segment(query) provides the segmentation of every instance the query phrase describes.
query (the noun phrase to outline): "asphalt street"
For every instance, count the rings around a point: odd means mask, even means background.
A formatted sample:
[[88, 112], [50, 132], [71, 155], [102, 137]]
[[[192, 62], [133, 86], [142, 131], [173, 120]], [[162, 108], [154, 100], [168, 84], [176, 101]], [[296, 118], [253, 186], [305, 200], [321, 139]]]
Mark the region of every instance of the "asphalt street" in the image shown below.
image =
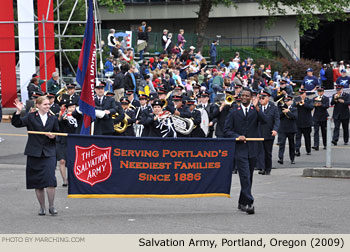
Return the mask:
[[[0, 207], [1, 211], [0, 220], [0, 233], [74, 233], [145, 234], [149, 233], [162, 234], [189, 234], [252, 233], [256, 234], [267, 233], [350, 233], [350, 179], [312, 178], [300, 177], [304, 167], [324, 167], [326, 157], [325, 150], [313, 151], [311, 156], [307, 156], [303, 146], [301, 157], [297, 157], [295, 165], [291, 165], [286, 156], [284, 166], [277, 164], [276, 155], [279, 147], [274, 147], [273, 163], [274, 167], [270, 176], [254, 175], [253, 194], [255, 198], [256, 215], [249, 215], [237, 210], [237, 203], [240, 186], [237, 174], [233, 176], [231, 194], [231, 198], [160, 199], [67, 199], [67, 189], [61, 186], [62, 180], [58, 171], [56, 171], [58, 183], [56, 198], [56, 207], [59, 212], [58, 216], [37, 216], [39, 208], [34, 191], [25, 189], [25, 156], [23, 155], [26, 137], [20, 136], [8, 136], [0, 135], [5, 140], [0, 143]], [[341, 167], [350, 168], [349, 146], [339, 145], [332, 148], [333, 167]], [[8, 123], [0, 123], [0, 134], [26, 134], [26, 129], [15, 129]]]

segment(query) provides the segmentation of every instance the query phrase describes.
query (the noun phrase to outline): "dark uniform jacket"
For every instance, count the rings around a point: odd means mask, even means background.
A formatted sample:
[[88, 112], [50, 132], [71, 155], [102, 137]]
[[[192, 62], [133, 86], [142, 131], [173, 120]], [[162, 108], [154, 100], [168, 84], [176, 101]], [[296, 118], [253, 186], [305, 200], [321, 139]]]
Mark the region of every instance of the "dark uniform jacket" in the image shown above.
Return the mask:
[[153, 119], [153, 111], [151, 106], [147, 105], [145, 108], [139, 107], [136, 111], [136, 115], [137, 115], [136, 119], [139, 120], [140, 124], [142, 124], [144, 127], [142, 134], [142, 137], [148, 137], [150, 132], [150, 125]]
[[104, 111], [105, 110], [109, 110], [111, 114], [107, 115], [107, 114], [102, 118], [96, 118], [94, 130], [94, 134], [96, 135], [109, 134], [113, 134], [113, 131], [114, 132], [112, 115], [116, 113], [117, 111], [117, 107], [115, 102], [113, 98], [105, 96], [103, 96], [103, 100], [101, 104], [99, 100], [96, 95], [95, 98], [95, 109]]
[[52, 112], [53, 113], [54, 113], [58, 118], [60, 110], [60, 106], [56, 103], [53, 103], [50, 109]]
[[73, 102], [73, 103], [78, 105], [79, 103], [79, 95], [75, 93], [73, 95], [69, 96], [69, 100]]
[[124, 88], [124, 82], [123, 84], [124, 74], [121, 72], [116, 73], [118, 74], [114, 74], [113, 78], [114, 76], [113, 90]]
[[126, 129], [123, 133], [115, 133], [115, 135], [128, 136], [135, 136], [134, 130], [132, 125], [136, 122], [135, 113], [135, 111], [131, 109], [127, 109], [124, 113], [125, 117], [127, 114], [129, 118], [127, 119], [128, 123], [128, 125]]
[[288, 109], [291, 110], [285, 114], [281, 111], [283, 110], [281, 108], [279, 112], [280, 114], [280, 121], [279, 132], [288, 133], [295, 133], [297, 132], [297, 128], [296, 121], [298, 117], [298, 111], [296, 107], [292, 106]]
[[221, 112], [220, 111], [217, 117], [217, 123], [215, 133], [216, 137], [221, 138], [225, 137], [224, 136], [224, 129], [225, 121], [230, 110], [233, 108], [234, 104], [230, 105], [225, 105]]
[[[250, 105], [250, 108], [246, 117], [241, 107], [241, 106], [232, 109], [228, 115], [225, 122], [224, 131], [225, 137], [232, 138], [236, 138], [240, 136], [244, 136], [247, 138], [256, 138], [261, 137], [259, 129], [259, 123], [266, 123], [266, 118], [264, 114], [260, 109], [259, 113], [253, 105]], [[258, 142], [254, 141], [248, 141], [245, 143], [242, 141], [236, 141], [236, 157], [252, 158], [256, 158], [259, 150]]]
[[[261, 136], [266, 140], [271, 140], [275, 138], [272, 135], [272, 130], [278, 131], [280, 123], [280, 116], [278, 108], [274, 104], [273, 102], [269, 101], [269, 102], [266, 109], [263, 113], [265, 114], [266, 118], [266, 123], [262, 124], [261, 122], [259, 126], [260, 128]], [[260, 106], [260, 110], [262, 111], [262, 106]]]
[[[324, 96], [322, 96], [321, 103], [323, 105], [319, 106], [315, 106], [314, 108], [315, 108], [313, 116], [313, 121], [321, 122], [322, 121], [326, 121], [328, 116], [329, 116], [327, 109], [329, 108], [329, 98]], [[316, 96], [313, 100], [314, 104]]]
[[[27, 114], [23, 117], [14, 113], [11, 121], [12, 125], [18, 128], [21, 127], [27, 127], [28, 132], [29, 131], [57, 132], [59, 132], [59, 126], [57, 117], [52, 115], [48, 114], [46, 125], [44, 127], [40, 117], [39, 112], [33, 112]], [[43, 157], [41, 156], [47, 157], [56, 156], [56, 139], [51, 139], [44, 135], [28, 134], [28, 140], [26, 145], [24, 154], [29, 156], [38, 157]]]
[[201, 112], [199, 110], [193, 109], [195, 110], [191, 111], [191, 119], [193, 120], [194, 124], [194, 128], [190, 134], [188, 135], [191, 137], [205, 137], [205, 133], [204, 132], [200, 126], [201, 122]]
[[313, 101], [311, 99], [307, 98], [305, 98], [304, 103], [304, 105], [298, 105], [296, 106], [298, 111], [297, 126], [299, 128], [305, 128], [312, 127], [313, 123], [311, 110], [312, 111], [314, 107], [313, 105]]
[[334, 108], [333, 113], [333, 117], [331, 118], [341, 120], [348, 119], [350, 114], [349, 114], [350, 96], [349, 94], [343, 92], [339, 98], [343, 99], [344, 101], [344, 103], [336, 102], [335, 98], [334, 100], [335, 94], [332, 96], [331, 105], [335, 105]]

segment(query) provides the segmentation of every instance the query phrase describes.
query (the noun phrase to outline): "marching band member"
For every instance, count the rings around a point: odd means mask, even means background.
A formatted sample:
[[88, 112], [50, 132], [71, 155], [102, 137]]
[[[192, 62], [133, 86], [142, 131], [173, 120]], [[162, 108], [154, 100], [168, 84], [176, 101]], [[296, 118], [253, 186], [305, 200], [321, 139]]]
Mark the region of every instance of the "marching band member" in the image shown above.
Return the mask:
[[313, 123], [312, 120], [312, 115], [311, 113], [313, 109], [313, 101], [310, 99], [306, 97], [306, 89], [302, 88], [299, 91], [301, 101], [296, 102], [296, 104], [298, 112], [298, 117], [296, 121], [297, 125], [296, 142], [295, 149], [296, 147], [296, 156], [300, 156], [301, 139], [302, 135], [304, 136], [307, 155], [311, 155], [311, 128]]
[[215, 104], [210, 104], [209, 101], [209, 93], [205, 91], [201, 93], [201, 104], [197, 107], [199, 108], [203, 108], [207, 111], [209, 119], [209, 132], [207, 136], [208, 138], [212, 138], [213, 136], [214, 130], [214, 126], [216, 119], [220, 112], [219, 107]]
[[79, 103], [79, 95], [75, 93], [76, 89], [74, 88], [76, 88], [76, 84], [72, 83], [71, 83], [67, 85], [66, 85], [69, 98], [69, 101], [72, 101], [72, 103], [77, 104]]
[[327, 123], [327, 119], [329, 115], [327, 111], [329, 107], [329, 98], [324, 96], [324, 88], [320, 86], [317, 90], [318, 96], [317, 96], [313, 98], [313, 102], [315, 109], [313, 116], [314, 128], [314, 144], [312, 148], [313, 149], [317, 151], [319, 150], [319, 128], [321, 128], [321, 131], [324, 149], [326, 149], [327, 138], [326, 131]]
[[[183, 105], [183, 98], [184, 97], [175, 95], [174, 97], [173, 95], [173, 101], [175, 110], [174, 110], [173, 114], [177, 116], [179, 116], [183, 118], [191, 118], [191, 113], [189, 109], [186, 105]], [[188, 137], [188, 135], [185, 135], [178, 132], [177, 135], [179, 137]]]
[[295, 135], [297, 131], [296, 119], [298, 118], [298, 112], [297, 108], [293, 106], [293, 97], [288, 95], [288, 96], [284, 98], [283, 103], [284, 101], [284, 106], [280, 106], [280, 124], [278, 134], [280, 136], [279, 149], [279, 158], [278, 163], [283, 165], [283, 159], [285, 148], [286, 139], [288, 138], [289, 146], [289, 155], [291, 162], [291, 164], [295, 164]]
[[252, 185], [254, 168], [256, 164], [256, 160], [258, 151], [258, 145], [256, 141], [246, 141], [246, 138], [255, 137], [260, 137], [259, 127], [259, 122], [264, 123], [266, 122], [266, 118], [258, 106], [258, 99], [252, 99], [252, 91], [246, 87], [242, 91], [242, 103], [240, 107], [236, 107], [231, 110], [226, 119], [224, 129], [225, 136], [230, 138], [239, 139], [236, 143], [235, 154], [235, 162], [236, 162], [241, 184], [241, 190], [237, 208], [250, 214], [255, 214], [254, 199], [251, 191]]
[[152, 108], [151, 106], [147, 104], [148, 100], [148, 96], [145, 94], [141, 94], [139, 97], [140, 104], [141, 106], [140, 107], [136, 109], [135, 115], [136, 121], [136, 122], [134, 123], [143, 125], [142, 133], [141, 136], [149, 136], [150, 129], [149, 128], [149, 124], [146, 123], [147, 118], [149, 118], [149, 115], [153, 113]]
[[125, 136], [135, 136], [134, 130], [132, 126], [136, 121], [135, 116], [135, 111], [132, 109], [130, 109], [130, 102], [128, 98], [129, 97], [122, 97], [120, 100], [121, 105], [124, 111], [124, 114], [127, 119], [127, 127], [125, 131], [116, 135]]
[[[215, 132], [215, 136], [218, 138], [223, 138], [224, 136], [224, 126], [226, 118], [229, 113], [229, 111], [233, 108], [234, 104], [234, 91], [227, 90], [225, 91], [226, 95], [226, 99], [223, 101], [221, 101], [219, 108], [219, 113], [217, 118], [217, 122]], [[229, 96], [233, 97], [232, 98], [232, 103], [228, 103], [227, 98]]]
[[27, 155], [26, 174], [26, 185], [27, 189], [35, 189], [36, 195], [40, 205], [40, 209], [38, 214], [42, 216], [46, 214], [45, 201], [45, 187], [47, 192], [49, 204], [49, 213], [52, 215], [56, 215], [57, 211], [54, 206], [55, 188], [57, 185], [57, 181], [55, 176], [56, 162], [56, 152], [55, 135], [49, 134], [51, 132], [59, 132], [59, 126], [57, 117], [49, 114], [50, 104], [48, 99], [45, 95], [37, 99], [36, 104], [38, 111], [27, 113], [24, 117], [20, 117], [20, 114], [23, 108], [23, 105], [17, 98], [14, 103], [17, 110], [13, 115], [11, 122], [14, 127], [27, 127], [28, 130], [37, 131], [43, 131], [48, 132], [46, 135], [29, 134], [24, 154]]
[[264, 138], [263, 145], [264, 161], [262, 169], [258, 174], [266, 175], [270, 175], [272, 167], [272, 152], [274, 139], [277, 134], [280, 122], [280, 116], [279, 111], [276, 105], [268, 99], [272, 96], [271, 91], [265, 88], [266, 89], [262, 90], [259, 96], [260, 106], [261, 111], [265, 114], [266, 118], [266, 123], [259, 125], [262, 137]]
[[[76, 105], [73, 101], [67, 101], [65, 105], [66, 109], [62, 115], [60, 113], [59, 120], [59, 124], [60, 132], [67, 133], [75, 133], [77, 128], [78, 128], [78, 124], [77, 119], [72, 116], [72, 114], [76, 108], [77, 103]], [[66, 158], [67, 144], [66, 137], [57, 137], [56, 142], [57, 159], [59, 162], [60, 167], [60, 171], [63, 181], [63, 187], [67, 187], [68, 184], [66, 172]]]
[[343, 132], [344, 145], [348, 145], [349, 135], [349, 120], [350, 114], [349, 110], [350, 100], [350, 95], [344, 92], [343, 91], [343, 85], [337, 85], [336, 88], [336, 92], [337, 93], [332, 96], [331, 105], [334, 105], [334, 109], [332, 118], [334, 119], [334, 127], [333, 138], [332, 143], [336, 146], [339, 139], [339, 134], [340, 124], [342, 124]]
[[134, 91], [132, 90], [127, 90], [126, 93], [126, 95], [128, 99], [129, 100], [131, 105], [135, 107], [135, 108], [140, 107], [140, 102], [134, 98]]
[[47, 96], [49, 98], [50, 106], [50, 110], [52, 113], [53, 114], [57, 116], [57, 117], [59, 116], [60, 108], [59, 103], [58, 105], [55, 101], [55, 94], [51, 93], [47, 94]]
[[152, 104], [153, 112], [149, 117], [149, 121], [146, 123], [149, 123], [150, 129], [149, 136], [152, 137], [173, 137], [175, 133], [176, 134], [172, 124], [171, 125], [171, 120], [170, 118], [164, 119], [162, 119], [163, 109], [162, 110], [163, 105], [164, 105], [162, 101], [158, 99], [155, 99]]
[[[99, 111], [101, 111], [101, 117], [95, 116], [97, 117], [95, 122], [94, 131], [94, 135], [112, 135], [114, 132], [112, 115], [114, 115], [117, 111], [117, 105], [116, 104], [113, 98], [105, 96], [104, 93], [105, 84], [101, 82], [95, 86], [95, 92], [96, 94], [94, 99], [95, 103], [95, 109]], [[118, 110], [119, 112], [121, 109]]]
[[194, 124], [194, 128], [189, 135], [189, 137], [205, 137], [205, 133], [204, 132], [200, 126], [201, 122], [201, 114], [199, 110], [195, 109], [195, 102], [197, 102], [193, 99], [191, 100], [187, 100], [186, 103], [188, 107], [189, 105], [189, 109], [191, 113], [191, 119], [193, 120]]

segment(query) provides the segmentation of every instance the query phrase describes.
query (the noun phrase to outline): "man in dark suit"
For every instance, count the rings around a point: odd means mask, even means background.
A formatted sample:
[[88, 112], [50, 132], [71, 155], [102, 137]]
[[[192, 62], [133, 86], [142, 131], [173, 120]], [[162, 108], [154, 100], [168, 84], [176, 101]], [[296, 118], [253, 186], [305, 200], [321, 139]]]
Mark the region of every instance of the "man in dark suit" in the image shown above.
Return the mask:
[[280, 124], [279, 128], [278, 133], [280, 137], [279, 152], [279, 158], [278, 163], [283, 164], [283, 159], [285, 148], [286, 139], [288, 138], [289, 146], [289, 153], [291, 164], [295, 164], [295, 140], [294, 140], [297, 129], [296, 120], [298, 116], [298, 112], [296, 108], [292, 105], [293, 103], [293, 96], [287, 96], [284, 100], [284, 106], [281, 106], [279, 111], [280, 115]]
[[261, 135], [264, 139], [263, 144], [264, 150], [263, 154], [264, 160], [264, 164], [263, 169], [258, 173], [264, 175], [270, 175], [272, 167], [272, 152], [274, 139], [277, 134], [280, 122], [280, 117], [278, 109], [271, 100], [270, 102], [269, 99], [272, 95], [270, 90], [265, 89], [260, 92], [259, 99], [261, 105], [260, 110], [265, 114], [266, 118], [266, 124], [260, 124], [259, 126], [261, 133]]
[[[104, 92], [105, 84], [102, 82], [95, 86], [95, 92], [96, 94], [94, 100], [95, 100], [96, 118], [94, 129], [94, 134], [97, 135], [112, 135], [114, 132], [112, 115], [116, 113], [117, 111], [117, 107], [115, 102], [113, 98], [104, 95]], [[122, 109], [118, 109], [119, 114], [123, 114]]]
[[326, 145], [327, 139], [326, 133], [327, 119], [329, 115], [327, 111], [329, 107], [329, 98], [325, 96], [324, 95], [324, 88], [320, 86], [317, 90], [318, 96], [313, 98], [313, 103], [315, 108], [313, 116], [314, 128], [314, 144], [312, 148], [313, 149], [317, 151], [319, 150], [319, 128], [321, 128], [321, 131], [324, 149], [326, 149]]
[[76, 91], [75, 87], [76, 89], [76, 84], [72, 83], [68, 84], [67, 83], [67, 88], [69, 97], [69, 101], [70, 101], [74, 104], [78, 104], [79, 102], [79, 95], [74, 91]]
[[300, 98], [301, 99], [296, 102], [296, 106], [298, 111], [298, 117], [296, 121], [297, 125], [296, 142], [295, 149], [296, 147], [296, 156], [300, 156], [301, 139], [302, 135], [304, 136], [307, 155], [311, 155], [311, 130], [313, 122], [312, 121], [312, 115], [311, 113], [314, 107], [313, 105], [313, 101], [310, 99], [306, 97], [306, 89], [302, 88], [300, 89], [299, 90]]
[[334, 121], [334, 127], [333, 138], [332, 143], [336, 146], [339, 139], [339, 136], [340, 124], [342, 124], [343, 132], [344, 145], [348, 145], [349, 135], [349, 120], [350, 114], [349, 110], [350, 100], [350, 95], [344, 92], [343, 91], [343, 86], [341, 85], [337, 85], [336, 88], [337, 93], [332, 96], [331, 105], [334, 105], [333, 117]]
[[264, 114], [260, 109], [258, 105], [258, 98], [252, 99], [252, 92], [250, 89], [244, 88], [242, 92], [242, 104], [239, 106], [232, 109], [228, 115], [225, 123], [224, 130], [225, 137], [237, 139], [235, 151], [235, 162], [236, 162], [240, 179], [241, 189], [238, 205], [238, 209], [245, 211], [249, 214], [255, 214], [255, 209], [253, 204], [254, 200], [251, 190], [252, 188], [253, 174], [256, 163], [257, 154], [259, 150], [257, 142], [251, 141], [246, 142], [246, 138], [261, 137], [259, 130], [259, 122], [264, 123], [266, 122], [266, 118]]

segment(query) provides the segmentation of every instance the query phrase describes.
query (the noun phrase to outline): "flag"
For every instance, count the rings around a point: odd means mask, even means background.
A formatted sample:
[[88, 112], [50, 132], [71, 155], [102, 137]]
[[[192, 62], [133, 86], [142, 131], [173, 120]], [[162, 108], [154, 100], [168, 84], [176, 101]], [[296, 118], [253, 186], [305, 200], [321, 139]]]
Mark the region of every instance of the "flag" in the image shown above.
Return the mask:
[[79, 108], [83, 115], [83, 122], [81, 130], [81, 134], [85, 134], [86, 135], [90, 134], [90, 128], [91, 124], [95, 119], [95, 112], [94, 91], [96, 72], [96, 53], [95, 30], [95, 26], [93, 12], [93, 0], [89, 0], [88, 18], [87, 21], [82, 48], [80, 54], [78, 65], [77, 74], [77, 81], [81, 87], [81, 93], [79, 103]]

